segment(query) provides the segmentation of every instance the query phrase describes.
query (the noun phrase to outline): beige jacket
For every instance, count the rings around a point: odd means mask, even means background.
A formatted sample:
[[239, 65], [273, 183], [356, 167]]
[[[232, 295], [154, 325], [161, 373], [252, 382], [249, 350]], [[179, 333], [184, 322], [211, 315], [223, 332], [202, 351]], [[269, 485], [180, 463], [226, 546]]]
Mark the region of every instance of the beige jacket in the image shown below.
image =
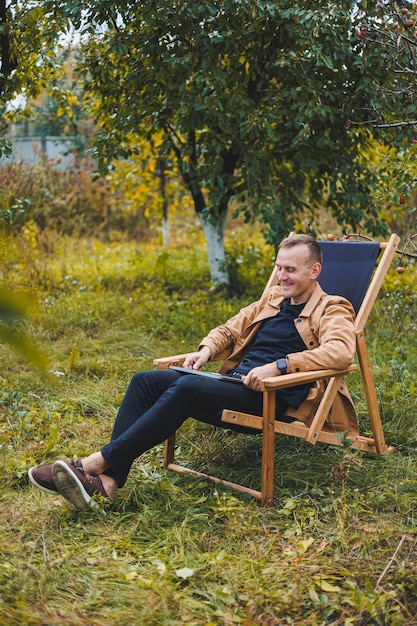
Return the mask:
[[[292, 372], [299, 372], [317, 369], [343, 369], [351, 364], [355, 355], [354, 311], [350, 303], [342, 297], [327, 295], [317, 283], [314, 291], [299, 316], [294, 322], [297, 329], [306, 346], [306, 350], [286, 355]], [[227, 356], [219, 372], [223, 372], [237, 367], [252, 345], [261, 322], [277, 314], [284, 299], [277, 286], [267, 289], [259, 300], [242, 309], [224, 324], [212, 330], [202, 341], [199, 347], [208, 346], [213, 357], [225, 351]], [[340, 433], [349, 430], [351, 435], [358, 433], [358, 427], [353, 403], [344, 381], [339, 390], [328, 419], [328, 426]], [[310, 389], [307, 398], [298, 409], [289, 408], [287, 414], [309, 425], [326, 387], [323, 382], [317, 382]]]

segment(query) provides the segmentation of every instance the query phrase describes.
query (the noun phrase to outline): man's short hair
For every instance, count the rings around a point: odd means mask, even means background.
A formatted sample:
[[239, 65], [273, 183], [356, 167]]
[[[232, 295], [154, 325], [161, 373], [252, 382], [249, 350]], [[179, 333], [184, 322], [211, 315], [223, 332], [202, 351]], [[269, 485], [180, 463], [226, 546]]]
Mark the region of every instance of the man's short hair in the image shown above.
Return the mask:
[[294, 247], [298, 245], [306, 245], [308, 248], [310, 262], [312, 266], [314, 263], [318, 263], [322, 264], [322, 254], [321, 249], [318, 242], [312, 237], [308, 235], [304, 234], [293, 234], [281, 241], [279, 249], [289, 248]]

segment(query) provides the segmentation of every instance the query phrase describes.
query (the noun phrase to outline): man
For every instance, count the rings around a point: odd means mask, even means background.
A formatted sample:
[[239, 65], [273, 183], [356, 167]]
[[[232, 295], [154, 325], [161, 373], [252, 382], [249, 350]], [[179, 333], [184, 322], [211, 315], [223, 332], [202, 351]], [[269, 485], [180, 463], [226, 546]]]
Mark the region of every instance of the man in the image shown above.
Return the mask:
[[[355, 349], [354, 310], [350, 303], [342, 297], [326, 295], [317, 281], [322, 267], [321, 251], [317, 241], [306, 235], [292, 235], [280, 243], [276, 261], [279, 285], [266, 290], [259, 300], [244, 308], [224, 324], [212, 330], [202, 341], [197, 351], [186, 356], [184, 367], [191, 370], [199, 370], [215, 356], [226, 350], [229, 354], [220, 371], [231, 377], [241, 377], [243, 384], [181, 373], [171, 370], [155, 370], [137, 373], [132, 379], [117, 415], [110, 442], [84, 459], [70, 462], [64, 460], [29, 469], [29, 479], [39, 488], [50, 493], [60, 493], [78, 509], [97, 505], [96, 494], [113, 500], [117, 489], [124, 485], [133, 462], [139, 456], [171, 435], [189, 416], [220, 427], [222, 408], [262, 415], [261, 383], [266, 378], [293, 372], [332, 368], [342, 370], [352, 363]], [[286, 421], [296, 419], [309, 423], [324, 391], [321, 383], [283, 389], [277, 392], [277, 419]], [[339, 431], [358, 432], [352, 400], [343, 384], [336, 399], [338, 420], [333, 426]]]

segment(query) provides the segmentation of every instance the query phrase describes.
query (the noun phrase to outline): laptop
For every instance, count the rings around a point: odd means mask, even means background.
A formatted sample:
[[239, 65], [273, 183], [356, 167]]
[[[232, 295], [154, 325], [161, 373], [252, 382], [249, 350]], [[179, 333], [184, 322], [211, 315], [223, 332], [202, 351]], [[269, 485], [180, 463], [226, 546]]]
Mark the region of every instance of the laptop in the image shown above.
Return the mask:
[[197, 375], [214, 379], [213, 378], [229, 382], [233, 382], [243, 384], [242, 379], [238, 377], [234, 377], [223, 374], [212, 372], [199, 370], [195, 370], [179, 366], [171, 366], [168, 368], [177, 371], [181, 373]]

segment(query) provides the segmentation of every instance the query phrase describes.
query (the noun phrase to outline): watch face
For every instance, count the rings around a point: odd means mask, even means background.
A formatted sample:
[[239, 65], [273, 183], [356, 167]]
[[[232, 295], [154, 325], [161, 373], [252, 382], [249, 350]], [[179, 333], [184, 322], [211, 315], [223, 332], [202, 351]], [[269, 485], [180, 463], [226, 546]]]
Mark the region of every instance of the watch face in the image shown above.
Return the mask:
[[277, 367], [280, 372], [282, 375], [286, 374], [287, 370], [287, 364], [285, 359], [278, 359], [277, 362]]

